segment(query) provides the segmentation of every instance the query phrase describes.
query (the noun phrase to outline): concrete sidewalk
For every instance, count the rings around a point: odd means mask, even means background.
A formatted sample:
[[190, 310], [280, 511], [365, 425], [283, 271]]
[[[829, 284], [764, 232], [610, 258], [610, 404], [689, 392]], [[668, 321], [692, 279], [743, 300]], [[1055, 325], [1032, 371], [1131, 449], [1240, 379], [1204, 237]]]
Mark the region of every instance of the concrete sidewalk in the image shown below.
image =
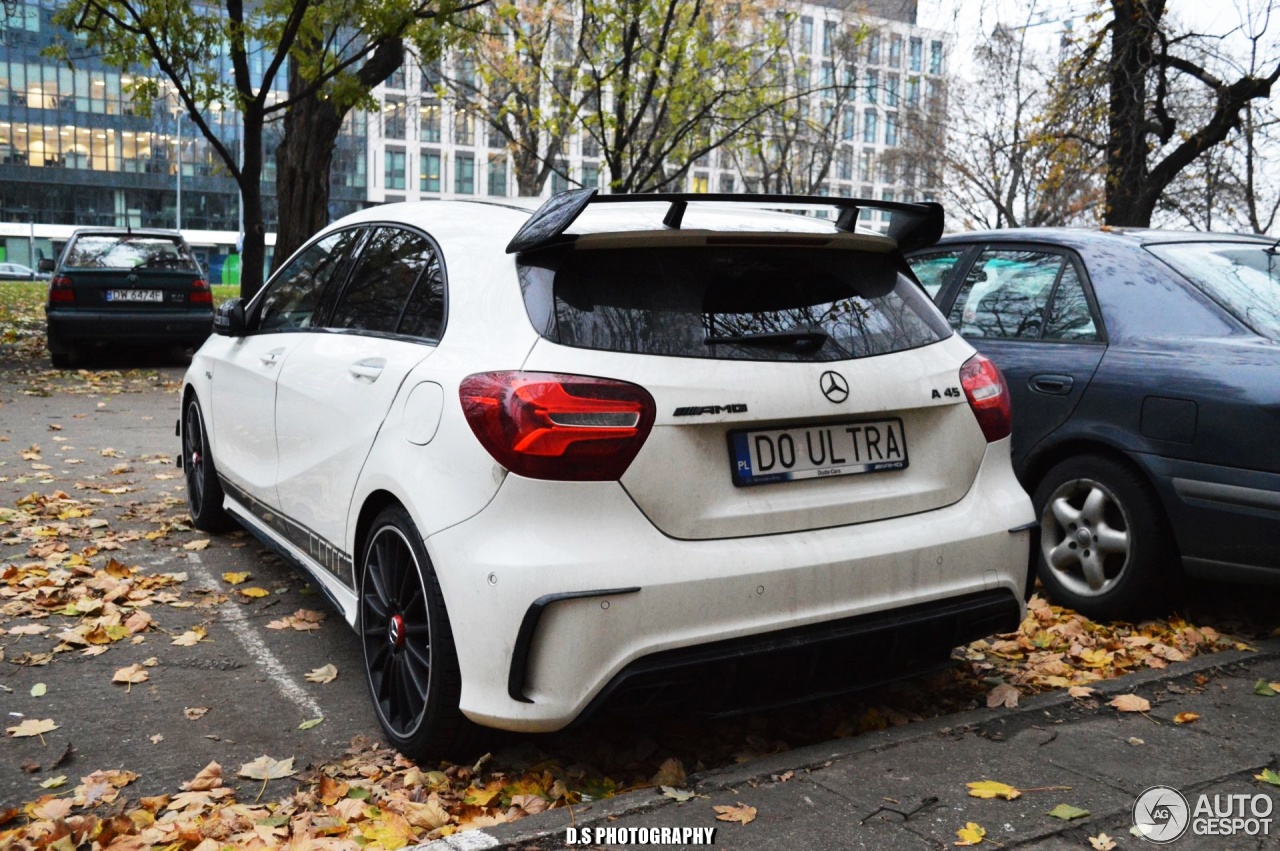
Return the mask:
[[[980, 710], [784, 753], [745, 765], [691, 777], [689, 787], [700, 796], [682, 804], [650, 790], [533, 816], [510, 825], [470, 832], [424, 846], [432, 851], [493, 848], [629, 847], [620, 828], [715, 828], [714, 846], [735, 849], [933, 849], [954, 847], [958, 829], [973, 821], [987, 830], [983, 848], [1088, 849], [1091, 838], [1105, 832], [1121, 848], [1158, 847], [1130, 833], [1136, 796], [1156, 784], [1181, 790], [1194, 811], [1199, 795], [1266, 794], [1272, 804], [1270, 836], [1198, 836], [1189, 831], [1171, 847], [1217, 849], [1280, 848], [1280, 789], [1252, 777], [1280, 761], [1280, 698], [1255, 695], [1255, 681], [1280, 682], [1280, 639], [1260, 643], [1257, 652], [1233, 652], [1199, 657], [1161, 671], [1147, 671], [1099, 683], [1092, 698], [1075, 700], [1063, 691], [1031, 699], [1015, 710]], [[992, 779], [1026, 791], [1014, 801], [970, 798], [965, 783]], [[713, 806], [743, 803], [757, 810], [750, 824], [717, 821]], [[1135, 693], [1151, 701], [1150, 713], [1121, 713], [1106, 704], [1116, 695]], [[601, 841], [566, 846], [570, 826], [615, 829]], [[1066, 822], [1047, 813], [1061, 803], [1088, 810], [1089, 816]], [[1200, 720], [1178, 726], [1173, 719], [1180, 712], [1197, 712]], [[880, 807], [911, 813], [906, 817]]]

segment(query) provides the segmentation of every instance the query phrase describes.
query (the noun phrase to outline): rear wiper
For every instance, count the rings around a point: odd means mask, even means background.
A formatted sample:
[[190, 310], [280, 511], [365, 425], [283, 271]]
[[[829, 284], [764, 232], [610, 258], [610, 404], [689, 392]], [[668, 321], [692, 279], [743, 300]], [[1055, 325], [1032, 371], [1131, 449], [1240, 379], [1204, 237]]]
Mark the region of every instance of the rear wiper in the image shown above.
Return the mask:
[[810, 350], [820, 349], [830, 337], [824, 331], [795, 330], [763, 332], [737, 335], [717, 335], [707, 336], [704, 340], [705, 345], [730, 344], [767, 347], [772, 346], [786, 346]]

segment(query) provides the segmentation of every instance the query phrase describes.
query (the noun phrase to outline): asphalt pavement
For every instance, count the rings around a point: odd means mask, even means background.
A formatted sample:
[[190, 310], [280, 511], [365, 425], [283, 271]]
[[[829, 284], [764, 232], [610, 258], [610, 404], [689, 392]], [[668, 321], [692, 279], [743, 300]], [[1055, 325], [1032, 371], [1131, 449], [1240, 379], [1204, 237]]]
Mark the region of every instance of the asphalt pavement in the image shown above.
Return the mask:
[[[147, 573], [174, 572], [188, 576], [176, 589], [184, 608], [164, 604], [147, 607], [158, 627], [142, 634], [142, 643], [114, 642], [102, 655], [87, 657], [76, 651], [59, 653], [45, 666], [10, 664], [25, 654], [52, 651], [58, 624], [48, 634], [5, 637], [6, 662], [0, 662], [0, 711], [6, 728], [28, 718], [53, 719], [60, 727], [42, 737], [0, 739], [0, 808], [33, 799], [45, 791], [38, 784], [58, 774], [76, 778], [104, 768], [125, 768], [141, 774], [129, 793], [138, 796], [171, 792], [211, 760], [233, 769], [264, 754], [280, 760], [292, 756], [298, 768], [339, 756], [356, 735], [381, 738], [363, 680], [362, 655], [356, 636], [304, 579], [247, 535], [223, 536], [173, 529], [161, 537], [128, 541], [110, 555]], [[183, 365], [161, 361], [145, 369], [120, 374], [98, 366], [85, 376], [60, 378], [0, 368], [0, 442], [0, 505], [11, 507], [26, 494], [62, 491], [79, 500], [98, 500], [94, 516], [109, 523], [94, 533], [155, 533], [186, 512], [182, 474], [172, 462], [180, 447], [175, 432]], [[318, 631], [270, 630], [266, 625], [303, 608], [326, 615]], [[146, 682], [126, 687], [112, 682], [114, 670], [155, 657]], [[252, 574], [239, 588], [257, 587], [270, 593], [258, 599], [241, 596], [221, 577], [226, 571]], [[0, 566], [29, 562], [27, 541], [0, 546]], [[194, 626], [205, 626], [208, 635], [194, 647], [174, 646], [171, 639]], [[338, 679], [326, 684], [306, 681], [307, 671], [332, 663]], [[39, 463], [20, 457], [33, 446], [41, 447]], [[183, 545], [208, 538], [208, 548], [189, 552]], [[99, 487], [131, 489], [123, 495], [103, 495]], [[198, 720], [187, 718], [186, 709], [208, 709]], [[301, 721], [324, 718], [311, 729], [297, 729]], [[46, 684], [44, 696], [30, 696], [36, 683]], [[72, 550], [93, 541], [67, 538]]]
[[[498, 848], [522, 849], [644, 847], [659, 843], [691, 849], [712, 830], [715, 847], [738, 849], [941, 849], [961, 844], [957, 831], [971, 823], [986, 831], [980, 847], [1038, 849], [1151, 848], [1160, 846], [1133, 835], [1135, 801], [1152, 786], [1170, 786], [1186, 798], [1186, 833], [1168, 847], [1187, 849], [1259, 849], [1280, 847], [1280, 788], [1254, 778], [1280, 761], [1280, 695], [1257, 695], [1256, 682], [1280, 682], [1280, 640], [1272, 639], [1250, 651], [1201, 656], [1161, 671], [1152, 670], [1100, 682], [1094, 695], [1076, 699], [1063, 690], [1028, 700], [1014, 711], [982, 709], [806, 748], [690, 778], [692, 797], [682, 802], [653, 789], [544, 814], [420, 846], [428, 851]], [[1022, 792], [1013, 800], [972, 798], [967, 783], [986, 780], [1006, 784]], [[1206, 804], [1220, 817], [1245, 800], [1244, 824], [1229, 836], [1202, 833], [1234, 827], [1202, 815]], [[1108, 703], [1122, 694], [1136, 694], [1150, 702], [1147, 712], [1121, 712]], [[717, 806], [728, 816], [751, 807], [750, 822], [718, 820]], [[1269, 834], [1250, 822], [1256, 808], [1269, 814]], [[1048, 814], [1063, 804], [1083, 812], [1068, 820]], [[1194, 713], [1198, 719], [1176, 724], [1179, 713]]]

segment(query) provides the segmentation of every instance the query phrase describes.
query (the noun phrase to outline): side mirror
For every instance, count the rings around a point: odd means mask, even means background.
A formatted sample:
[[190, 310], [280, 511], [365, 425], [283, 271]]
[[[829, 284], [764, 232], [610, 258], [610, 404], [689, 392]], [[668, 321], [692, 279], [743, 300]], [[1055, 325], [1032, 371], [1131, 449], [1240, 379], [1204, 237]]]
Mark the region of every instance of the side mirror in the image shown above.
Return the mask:
[[50, 273], [54, 271], [55, 267], [55, 261], [51, 258], [41, 258], [38, 262], [38, 271], [42, 273]]
[[243, 300], [239, 298], [234, 298], [222, 303], [215, 311], [213, 327], [214, 334], [233, 337], [243, 337], [246, 332], [246, 319]]

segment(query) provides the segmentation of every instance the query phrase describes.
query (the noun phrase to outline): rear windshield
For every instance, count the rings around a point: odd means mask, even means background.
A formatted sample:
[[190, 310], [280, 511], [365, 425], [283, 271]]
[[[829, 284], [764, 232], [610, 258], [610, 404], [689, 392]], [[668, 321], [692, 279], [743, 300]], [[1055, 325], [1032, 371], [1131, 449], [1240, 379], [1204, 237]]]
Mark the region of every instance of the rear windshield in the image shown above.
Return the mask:
[[1233, 242], [1198, 242], [1190, 243], [1148, 245], [1148, 250], [1180, 272], [1247, 326], [1260, 335], [1275, 340], [1280, 340], [1280, 256], [1266, 244]]
[[952, 330], [908, 274], [899, 256], [844, 249], [744, 246], [564, 250], [521, 260], [521, 283], [529, 316], [542, 337], [564, 345], [608, 351], [717, 359], [831, 361], [879, 355], [928, 345], [950, 336]]
[[71, 268], [94, 269], [134, 269], [145, 268], [195, 271], [197, 267], [188, 247], [176, 238], [136, 235], [85, 235], [76, 239], [70, 249], [64, 265]]

